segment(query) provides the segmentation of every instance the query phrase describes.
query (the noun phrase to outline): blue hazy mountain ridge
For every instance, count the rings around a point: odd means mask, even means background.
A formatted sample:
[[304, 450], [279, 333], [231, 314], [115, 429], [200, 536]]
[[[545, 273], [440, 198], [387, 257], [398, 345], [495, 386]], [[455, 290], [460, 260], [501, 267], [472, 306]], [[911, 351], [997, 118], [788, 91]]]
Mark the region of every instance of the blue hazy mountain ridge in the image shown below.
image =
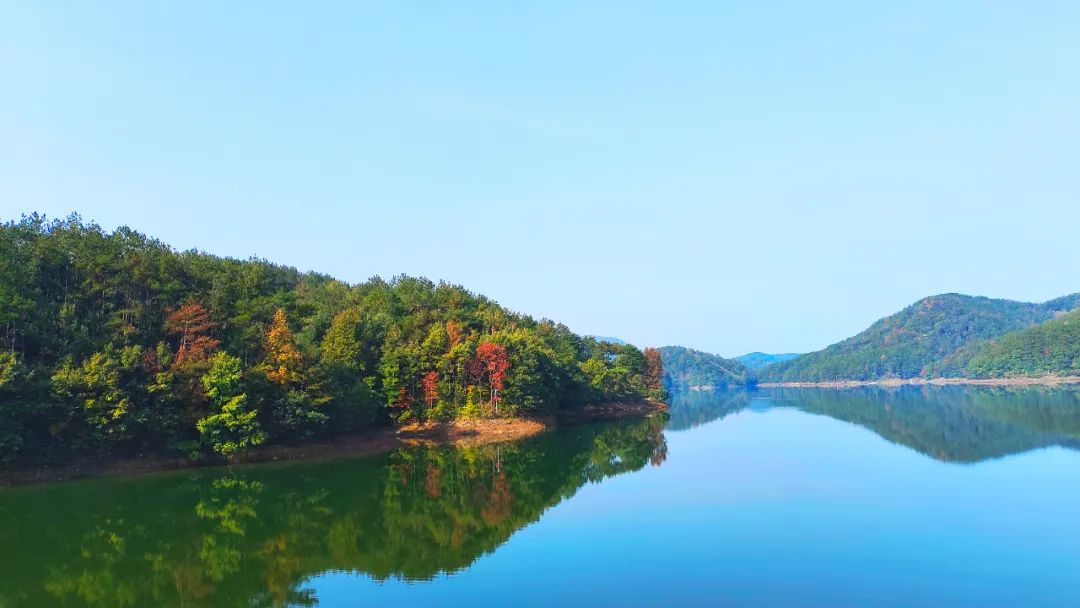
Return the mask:
[[793, 359], [801, 355], [801, 353], [786, 353], [774, 354], [759, 352], [753, 352], [734, 358], [747, 368], [754, 371], [759, 370], [769, 365]]
[[[1068, 341], [1073, 332], [1080, 338], [1079, 324], [1062, 325], [1051, 332], [1029, 333], [1018, 339], [1006, 339], [1015, 332], [1021, 332], [1054, 320], [1080, 305], [1080, 294], [1073, 294], [1038, 304], [951, 293], [928, 297], [876, 322], [859, 334], [815, 352], [764, 367], [757, 373], [760, 382], [869, 381], [893, 378], [903, 379], [943, 377], [999, 377], [1020, 375], [1046, 374], [1067, 375], [1080, 364]], [[1008, 365], [986, 360], [991, 356], [1003, 362], [1015, 357], [1038, 358], [1021, 365]], [[1057, 340], [1041, 350], [1030, 347], [1035, 341]], [[995, 349], [984, 346], [999, 339], [1004, 346]]]
[[664, 367], [664, 384], [666, 389], [673, 392], [685, 391], [693, 387], [704, 387], [719, 388], [744, 385], [753, 380], [750, 370], [737, 360], [680, 346], [664, 346], [659, 349]]
[[588, 336], [600, 342], [607, 342], [620, 345], [624, 345], [628, 344], [626, 341], [616, 337], [593, 335]]

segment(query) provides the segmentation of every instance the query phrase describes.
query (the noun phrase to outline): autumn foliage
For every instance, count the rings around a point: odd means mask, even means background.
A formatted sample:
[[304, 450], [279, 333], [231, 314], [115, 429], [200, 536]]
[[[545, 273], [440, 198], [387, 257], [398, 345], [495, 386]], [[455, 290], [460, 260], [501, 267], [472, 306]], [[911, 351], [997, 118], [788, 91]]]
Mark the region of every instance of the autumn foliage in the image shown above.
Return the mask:
[[644, 349], [643, 353], [646, 363], [646, 386], [651, 390], [658, 391], [663, 388], [663, 375], [664, 369], [660, 350], [650, 347]]
[[268, 366], [267, 377], [272, 381], [279, 384], [286, 384], [299, 382], [302, 359], [300, 352], [296, 346], [291, 332], [288, 326], [284, 310], [279, 308], [275, 313], [268, 332], [266, 345]]
[[431, 408], [435, 402], [439, 399], [438, 384], [438, 374], [434, 371], [429, 371], [423, 376], [421, 384], [424, 402], [428, 408]]
[[212, 337], [213, 332], [217, 329], [217, 325], [212, 319], [205, 307], [200, 302], [190, 302], [171, 312], [167, 316], [165, 321], [166, 331], [177, 339], [179, 343], [175, 358], [176, 365], [183, 365], [187, 362], [205, 361], [211, 352], [220, 345], [220, 341]]
[[487, 342], [477, 346], [476, 359], [481, 365], [488, 378], [491, 394], [491, 402], [497, 407], [499, 399], [499, 391], [503, 389], [506, 377], [510, 367], [509, 355], [504, 346], [491, 342]]
[[451, 319], [451, 320], [446, 321], [445, 327], [449, 342], [451, 348], [455, 347], [462, 342], [464, 335], [460, 324]]

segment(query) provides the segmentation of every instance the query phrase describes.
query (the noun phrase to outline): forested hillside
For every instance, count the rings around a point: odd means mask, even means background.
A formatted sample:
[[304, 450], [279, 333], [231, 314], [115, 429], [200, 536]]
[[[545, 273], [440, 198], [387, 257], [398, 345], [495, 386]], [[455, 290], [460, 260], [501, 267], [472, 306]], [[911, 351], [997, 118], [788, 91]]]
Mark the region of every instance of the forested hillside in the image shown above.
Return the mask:
[[[995, 364], [976, 363], [973, 353], [982, 352], [982, 343], [1044, 323], [1080, 304], [1080, 293], [1041, 303], [1027, 303], [954, 294], [927, 297], [898, 313], [882, 319], [860, 334], [822, 350], [764, 368], [759, 375], [762, 382], [853, 380], [875, 380], [885, 378], [931, 377], [944, 375], [983, 376], [1006, 372], [990, 372]], [[1036, 360], [1030, 352], [1025, 356], [1030, 369], [1041, 368], [1050, 373], [1064, 373], [1068, 371], [1053, 361]], [[986, 356], [996, 360], [1012, 358], [1001, 349], [1011, 350], [1027, 338], [1003, 341], [1007, 345], [987, 352]]]
[[750, 374], [746, 367], [736, 360], [679, 346], [666, 346], [659, 349], [663, 364], [664, 387], [671, 391], [686, 390], [694, 386], [724, 387], [745, 384], [750, 381]]
[[1007, 334], [999, 339], [981, 343], [971, 350], [971, 354], [956, 363], [962, 375], [977, 377], [1002, 377], [1060, 375], [1080, 375], [1080, 310], [1064, 314], [1057, 318], [1032, 327]]
[[146, 454], [229, 454], [261, 443], [291, 441], [392, 423], [548, 412], [604, 400], [662, 396], [660, 353], [579, 337], [561, 324], [514, 313], [461, 287], [403, 276], [387, 281], [377, 278], [356, 285], [255, 259], [244, 261], [180, 251], [124, 227], [111, 233], [74, 217], [56, 222], [33, 216], [0, 227], [0, 464], [54, 462], [75, 457]]

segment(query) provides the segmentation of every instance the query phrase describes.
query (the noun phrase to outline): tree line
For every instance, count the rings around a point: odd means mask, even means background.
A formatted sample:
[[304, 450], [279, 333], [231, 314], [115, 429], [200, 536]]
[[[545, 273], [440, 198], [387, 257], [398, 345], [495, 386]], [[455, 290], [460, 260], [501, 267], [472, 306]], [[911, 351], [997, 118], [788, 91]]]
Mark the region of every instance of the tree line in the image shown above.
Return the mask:
[[462, 287], [408, 276], [352, 284], [259, 259], [239, 260], [192, 251], [181, 252], [126, 227], [109, 232], [76, 216], [54, 221], [35, 214], [0, 225], [0, 464], [56, 462], [83, 456], [126, 456], [139, 454], [228, 455], [265, 443], [294, 441], [387, 425], [477, 417], [548, 414], [610, 399], [664, 398], [660, 353], [578, 336], [561, 324], [516, 313]]

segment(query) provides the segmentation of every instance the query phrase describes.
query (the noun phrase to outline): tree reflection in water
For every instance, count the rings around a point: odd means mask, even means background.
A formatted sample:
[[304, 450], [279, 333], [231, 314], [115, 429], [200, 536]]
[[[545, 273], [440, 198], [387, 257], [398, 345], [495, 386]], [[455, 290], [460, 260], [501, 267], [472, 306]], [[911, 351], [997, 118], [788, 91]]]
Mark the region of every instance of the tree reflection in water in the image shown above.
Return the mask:
[[466, 568], [482, 555], [494, 551], [520, 529], [587, 483], [662, 463], [667, 456], [662, 417], [607, 424], [575, 426], [513, 443], [467, 448], [414, 448], [362, 459], [208, 470], [138, 478], [93, 480], [30, 488], [11, 488], [0, 492], [0, 542], [0, 606], [34, 606], [60, 603], [99, 606], [253, 606], [312, 605], [316, 599], [300, 587], [307, 578], [328, 571], [356, 571], [378, 579], [424, 580]]

